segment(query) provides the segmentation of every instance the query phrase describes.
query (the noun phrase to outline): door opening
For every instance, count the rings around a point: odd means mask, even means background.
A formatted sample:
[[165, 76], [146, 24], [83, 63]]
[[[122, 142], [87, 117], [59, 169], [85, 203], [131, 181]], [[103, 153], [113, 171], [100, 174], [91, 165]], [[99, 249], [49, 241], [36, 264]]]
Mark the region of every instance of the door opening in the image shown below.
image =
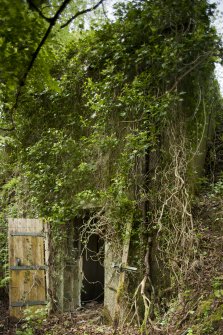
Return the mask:
[[96, 234], [92, 234], [89, 239], [87, 245], [84, 249], [82, 254], [83, 266], [83, 277], [81, 297], [81, 302], [84, 303], [92, 301], [103, 302], [104, 296], [104, 243], [102, 239]]

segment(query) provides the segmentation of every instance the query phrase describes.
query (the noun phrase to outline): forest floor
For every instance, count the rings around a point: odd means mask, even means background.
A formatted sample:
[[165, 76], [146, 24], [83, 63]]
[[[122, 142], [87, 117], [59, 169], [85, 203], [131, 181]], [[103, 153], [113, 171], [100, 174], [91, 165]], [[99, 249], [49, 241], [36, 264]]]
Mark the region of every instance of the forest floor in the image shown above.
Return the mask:
[[[0, 335], [5, 335], [54, 335], [110, 335], [114, 333], [113, 327], [108, 325], [104, 324], [102, 314], [103, 306], [94, 302], [87, 304], [84, 308], [79, 308], [75, 311], [71, 313], [55, 314], [47, 318], [33, 319], [27, 322], [15, 320], [9, 317], [8, 311], [6, 305], [0, 307]], [[121, 330], [122, 334], [131, 335], [138, 335], [139, 333], [137, 328], [131, 327], [126, 327]]]

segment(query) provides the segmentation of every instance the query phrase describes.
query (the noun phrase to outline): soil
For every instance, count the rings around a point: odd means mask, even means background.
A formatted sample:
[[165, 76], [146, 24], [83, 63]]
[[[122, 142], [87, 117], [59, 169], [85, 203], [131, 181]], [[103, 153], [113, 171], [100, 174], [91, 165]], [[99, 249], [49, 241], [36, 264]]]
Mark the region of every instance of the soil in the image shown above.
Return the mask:
[[0, 300], [0, 334], [3, 335], [9, 334], [13, 334], [14, 333], [10, 331], [13, 329], [14, 329], [15, 325], [15, 320], [10, 319], [8, 311], [8, 302], [6, 298], [2, 299], [4, 300]]

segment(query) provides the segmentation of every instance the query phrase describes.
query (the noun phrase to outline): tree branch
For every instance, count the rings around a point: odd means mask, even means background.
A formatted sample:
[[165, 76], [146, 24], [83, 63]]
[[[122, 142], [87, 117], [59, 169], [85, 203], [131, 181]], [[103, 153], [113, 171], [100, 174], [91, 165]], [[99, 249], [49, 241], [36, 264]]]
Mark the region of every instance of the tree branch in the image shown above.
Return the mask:
[[67, 26], [75, 19], [79, 16], [85, 14], [94, 10], [98, 8], [104, 1], [105, 0], [100, 0], [97, 4], [91, 7], [81, 11], [79, 11], [69, 19], [66, 23], [62, 24], [60, 28], [61, 28], [61, 29], [66, 27]]
[[20, 87], [24, 86], [26, 79], [30, 71], [31, 70], [36, 59], [39, 54], [40, 51], [47, 39], [52, 29], [56, 23], [60, 15], [65, 9], [71, 0], [64, 0], [64, 1], [57, 11], [55, 15], [50, 20], [50, 24], [46, 32], [32, 56], [31, 60], [27, 69], [20, 82]]
[[38, 13], [40, 16], [41, 17], [49, 23], [51, 22], [52, 18], [49, 18], [45, 16], [42, 12], [35, 4], [32, 0], [27, 0], [28, 4], [37, 12], [38, 12]]
[[102, 8], [104, 15], [106, 19], [109, 19], [106, 12], [103, 1], [102, 3]]
[[192, 63], [188, 64], [192, 66], [184, 72], [184, 73], [177, 78], [175, 82], [171, 88], [166, 91], [169, 92], [170, 92], [176, 89], [178, 85], [183, 79], [186, 76], [190, 73], [198, 66], [205, 60], [203, 59], [210, 57], [212, 53], [212, 51], [211, 51], [201, 55], [199, 55]]
[[[11, 131], [15, 130], [15, 125], [13, 117], [14, 112], [18, 106], [19, 99], [22, 91], [22, 89], [25, 84], [27, 77], [31, 70], [35, 61], [37, 58], [39, 54], [41, 49], [45, 43], [48, 37], [62, 12], [64, 11], [67, 6], [71, 1], [72, 0], [64, 0], [64, 1], [55, 14], [52, 18], [48, 18], [43, 15], [43, 14], [33, 2], [32, 0], [27, 0], [34, 8], [39, 14], [42, 18], [44, 18], [48, 23], [49, 21], [49, 26], [43, 37], [32, 56], [32, 57], [28, 66], [26, 70], [19, 83], [19, 86], [16, 94], [15, 101], [15, 102], [11, 110], [11, 115], [10, 115], [12, 126], [13, 127], [7, 128], [1, 128], [0, 126], [0, 130], [5, 131]], [[82, 11], [79, 11], [64, 24], [60, 27], [62, 28], [66, 27], [72, 21], [79, 16], [92, 11], [98, 8], [104, 1], [105, 0], [100, 0], [96, 5], [92, 6], [92, 7]]]
[[21, 95], [22, 89], [25, 84], [28, 75], [32, 68], [35, 61], [38, 56], [40, 51], [47, 39], [49, 35], [57, 21], [59, 17], [71, 0], [64, 0], [64, 1], [55, 14], [48, 22], [50, 23], [48, 28], [43, 37], [32, 56], [32, 57], [26, 70], [19, 82], [18, 88], [15, 99], [15, 102], [10, 112], [11, 116], [10, 114], [11, 122], [12, 126], [9, 128], [0, 127], [0, 130], [5, 131], [11, 131], [15, 130], [15, 125], [13, 117], [13, 115], [15, 111], [18, 106], [19, 99]]

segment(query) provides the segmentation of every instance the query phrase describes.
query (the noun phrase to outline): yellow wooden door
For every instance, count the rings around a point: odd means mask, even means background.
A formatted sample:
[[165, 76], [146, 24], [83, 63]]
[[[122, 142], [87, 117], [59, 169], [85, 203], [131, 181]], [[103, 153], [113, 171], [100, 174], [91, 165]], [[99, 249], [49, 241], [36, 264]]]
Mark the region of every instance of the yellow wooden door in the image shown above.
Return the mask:
[[23, 310], [28, 307], [36, 309], [47, 304], [46, 289], [47, 275], [47, 268], [46, 264], [47, 252], [46, 244], [47, 238], [47, 232], [46, 225], [43, 224], [42, 220], [36, 219], [8, 219], [9, 231], [9, 260], [10, 278], [9, 293], [10, 315], [19, 318], [23, 317]]

